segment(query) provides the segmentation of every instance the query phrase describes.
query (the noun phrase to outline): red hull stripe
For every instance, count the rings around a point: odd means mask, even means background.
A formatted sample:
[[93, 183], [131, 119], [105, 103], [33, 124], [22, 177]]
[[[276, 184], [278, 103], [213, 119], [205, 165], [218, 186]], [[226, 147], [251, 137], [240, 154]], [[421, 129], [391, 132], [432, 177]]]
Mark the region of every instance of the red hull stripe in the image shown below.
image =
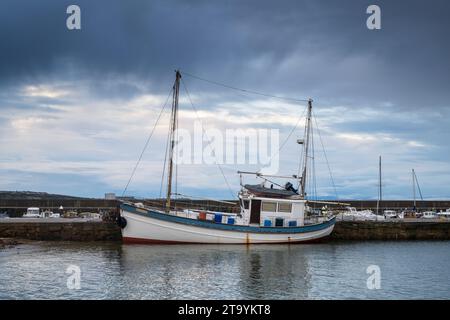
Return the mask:
[[167, 240], [149, 239], [140, 238], [128, 237], [123, 237], [123, 243], [130, 244], [194, 244], [194, 242], [190, 242], [174, 241]]
[[[128, 237], [123, 237], [123, 243], [128, 244], [203, 244], [201, 243], [195, 242], [172, 241], [168, 240], [148, 239]], [[298, 244], [302, 244], [321, 243], [327, 241], [329, 236], [321, 238], [312, 240], [284, 242], [264, 243], [248, 243], [251, 244]], [[220, 244], [218, 243], [203, 243], [204, 244]], [[247, 244], [245, 243], [233, 243], [236, 244]]]

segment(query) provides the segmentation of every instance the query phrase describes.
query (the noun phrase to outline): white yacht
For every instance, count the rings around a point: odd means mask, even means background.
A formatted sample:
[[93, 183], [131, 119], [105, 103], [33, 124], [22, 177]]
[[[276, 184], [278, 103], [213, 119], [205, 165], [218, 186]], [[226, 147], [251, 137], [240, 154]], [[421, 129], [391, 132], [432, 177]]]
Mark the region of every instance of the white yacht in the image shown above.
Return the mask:
[[363, 210], [359, 211], [354, 207], [347, 207], [345, 212], [343, 212], [341, 216], [342, 220], [353, 221], [378, 221], [383, 220], [386, 218], [383, 216], [374, 214], [373, 211], [369, 210]]
[[384, 210], [383, 214], [386, 219], [402, 219], [404, 218], [404, 214], [405, 213], [401, 212], [400, 213], [394, 210]]
[[433, 211], [426, 211], [422, 213], [421, 218], [428, 219], [437, 218], [437, 213]]
[[40, 209], [36, 207], [31, 207], [29, 208], [28, 208], [26, 213], [22, 216], [25, 218], [41, 218], [41, 216]]
[[445, 210], [447, 211], [442, 211], [442, 210], [439, 212], [437, 214], [438, 217], [446, 218], [450, 218], [450, 208], [449, 208], [447, 209]]

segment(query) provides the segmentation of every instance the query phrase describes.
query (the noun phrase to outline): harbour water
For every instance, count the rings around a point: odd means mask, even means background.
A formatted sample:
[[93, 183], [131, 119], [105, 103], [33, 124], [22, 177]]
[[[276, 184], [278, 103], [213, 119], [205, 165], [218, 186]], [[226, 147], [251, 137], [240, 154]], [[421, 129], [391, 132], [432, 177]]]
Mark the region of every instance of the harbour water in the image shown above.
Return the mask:
[[[416, 299], [450, 299], [450, 241], [399, 242], [344, 242], [304, 245], [257, 245], [253, 246], [179, 245], [164, 246], [126, 245], [116, 242], [100, 243], [48, 242], [33, 242], [0, 249], [0, 299]], [[370, 264], [380, 267], [380, 289], [368, 289], [367, 280], [371, 275], [366, 272]], [[78, 266], [80, 271], [80, 289], [69, 289], [67, 283], [71, 273], [66, 273], [69, 266]]]

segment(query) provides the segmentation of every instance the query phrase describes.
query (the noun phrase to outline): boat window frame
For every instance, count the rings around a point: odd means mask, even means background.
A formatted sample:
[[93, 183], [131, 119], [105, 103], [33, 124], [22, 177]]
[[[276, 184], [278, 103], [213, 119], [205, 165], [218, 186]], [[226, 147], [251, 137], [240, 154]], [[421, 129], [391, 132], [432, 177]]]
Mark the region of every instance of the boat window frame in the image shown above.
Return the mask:
[[[277, 207], [278, 202], [274, 201], [262, 201], [261, 206], [261, 211], [266, 212], [277, 212], [277, 209], [278, 205]], [[274, 205], [274, 210], [267, 210], [264, 208], [266, 204], [273, 205]]]
[[[288, 202], [278, 202], [277, 211], [277, 212], [284, 213], [292, 213], [292, 203]], [[281, 205], [285, 205], [289, 206], [289, 210], [288, 211], [286, 210], [281, 210]]]

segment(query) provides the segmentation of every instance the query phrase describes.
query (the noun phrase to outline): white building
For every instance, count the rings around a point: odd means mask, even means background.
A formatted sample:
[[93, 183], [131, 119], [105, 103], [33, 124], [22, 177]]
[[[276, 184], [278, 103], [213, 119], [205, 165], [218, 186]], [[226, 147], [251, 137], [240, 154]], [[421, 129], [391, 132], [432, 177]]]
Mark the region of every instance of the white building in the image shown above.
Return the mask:
[[116, 196], [115, 193], [105, 193], [105, 199], [108, 200], [116, 200]]

